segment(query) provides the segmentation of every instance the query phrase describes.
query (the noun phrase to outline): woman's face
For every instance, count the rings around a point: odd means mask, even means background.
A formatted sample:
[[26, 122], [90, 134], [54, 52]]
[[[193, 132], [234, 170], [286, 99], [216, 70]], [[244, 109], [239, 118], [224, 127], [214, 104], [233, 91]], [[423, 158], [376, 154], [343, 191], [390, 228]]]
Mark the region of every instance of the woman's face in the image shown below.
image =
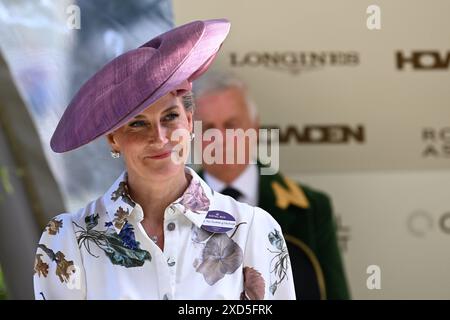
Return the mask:
[[173, 93], [168, 93], [146, 109], [142, 113], [131, 119], [126, 124], [115, 131], [107, 135], [108, 141], [110, 143], [112, 150], [119, 152], [124, 159], [128, 172], [141, 177], [154, 180], [163, 180], [174, 176], [184, 171], [184, 164], [188, 155], [187, 148], [190, 142], [189, 135], [192, 130], [192, 112], [186, 111], [182, 103], [182, 99]]

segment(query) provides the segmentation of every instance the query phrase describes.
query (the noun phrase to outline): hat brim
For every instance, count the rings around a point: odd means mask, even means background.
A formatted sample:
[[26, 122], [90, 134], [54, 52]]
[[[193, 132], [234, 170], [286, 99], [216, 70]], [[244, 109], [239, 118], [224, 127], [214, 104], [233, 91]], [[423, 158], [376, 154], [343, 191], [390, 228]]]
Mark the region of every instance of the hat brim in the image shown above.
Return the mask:
[[[73, 115], [69, 113], [80, 113], [76, 110], [67, 110], [54, 133], [50, 143], [52, 150], [58, 153], [66, 152], [82, 146], [94, 140], [119, 128], [125, 124], [131, 119], [149, 107], [159, 99], [168, 93], [175, 90], [186, 91], [186, 80], [189, 84], [206, 71], [212, 62], [226, 37], [230, 29], [230, 23], [224, 19], [216, 19], [218, 20], [197, 21], [192, 23], [202, 23], [203, 31], [198, 40], [189, 52], [178, 65], [173, 67], [170, 74], [165, 75], [165, 79], [161, 81], [159, 86], [150, 92], [147, 96], [141, 97], [141, 101], [134, 101], [131, 103], [122, 103], [123, 107], [120, 113], [113, 110], [108, 115], [108, 110], [101, 110], [90, 115], [87, 111], [83, 118], [78, 114]], [[83, 131], [83, 124], [79, 123], [75, 127], [69, 122], [75, 119], [88, 124], [95, 121], [98, 123], [100, 120], [102, 125], [97, 125], [91, 130]], [[159, 38], [156, 38], [136, 50], [156, 50], [153, 48], [147, 48], [146, 45]], [[120, 102], [112, 104], [111, 108], [121, 106]], [[135, 77], [132, 81], [139, 81], [140, 77]], [[165, 59], [162, 55], [159, 59]], [[128, 96], [133, 96], [132, 92]], [[143, 64], [142, 68], [147, 67]], [[126, 87], [129, 91], [130, 86]], [[96, 119], [90, 119], [94, 116]]]

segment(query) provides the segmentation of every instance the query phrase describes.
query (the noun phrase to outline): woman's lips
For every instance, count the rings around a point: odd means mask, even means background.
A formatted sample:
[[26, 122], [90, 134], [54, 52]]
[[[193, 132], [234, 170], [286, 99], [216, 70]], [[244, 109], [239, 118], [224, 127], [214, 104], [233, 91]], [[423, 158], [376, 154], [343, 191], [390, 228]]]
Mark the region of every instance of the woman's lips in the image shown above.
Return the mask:
[[155, 159], [161, 159], [169, 157], [171, 155], [172, 151], [168, 151], [166, 152], [158, 155], [152, 156], [148, 156], [148, 158]]

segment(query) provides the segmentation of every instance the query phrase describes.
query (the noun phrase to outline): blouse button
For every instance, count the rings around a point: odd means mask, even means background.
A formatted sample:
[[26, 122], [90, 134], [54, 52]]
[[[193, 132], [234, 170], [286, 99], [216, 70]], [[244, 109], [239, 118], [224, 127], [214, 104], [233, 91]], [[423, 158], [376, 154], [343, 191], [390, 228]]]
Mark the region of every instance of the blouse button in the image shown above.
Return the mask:
[[176, 264], [175, 263], [174, 259], [170, 258], [169, 258], [167, 262], [169, 267], [172, 267]]
[[175, 223], [171, 222], [167, 225], [167, 229], [170, 231], [173, 231], [175, 228]]

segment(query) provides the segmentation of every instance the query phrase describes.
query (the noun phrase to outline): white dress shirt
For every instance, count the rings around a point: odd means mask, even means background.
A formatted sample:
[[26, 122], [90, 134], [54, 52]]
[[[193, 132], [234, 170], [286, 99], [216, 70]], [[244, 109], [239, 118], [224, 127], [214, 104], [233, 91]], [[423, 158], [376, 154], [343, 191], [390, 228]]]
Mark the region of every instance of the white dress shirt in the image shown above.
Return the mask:
[[219, 192], [228, 186], [230, 186], [241, 192], [242, 196], [237, 200], [243, 202], [244, 202], [252, 206], [257, 206], [259, 199], [258, 200], [259, 192], [259, 177], [258, 166], [255, 164], [249, 164], [246, 168], [231, 184], [227, 184], [218, 179], [204, 171], [204, 179], [207, 184], [215, 191]]
[[241, 203], [211, 190], [194, 171], [186, 167], [186, 174], [191, 177], [189, 185], [183, 195], [166, 208], [164, 214], [164, 246], [163, 251], [149, 238], [141, 223], [144, 216], [141, 206], [133, 201], [128, 194], [127, 177], [125, 171], [104, 195], [77, 212], [61, 214], [50, 221], [40, 239], [35, 260], [34, 287], [36, 299], [296, 299], [289, 257], [279, 224], [264, 210]]

